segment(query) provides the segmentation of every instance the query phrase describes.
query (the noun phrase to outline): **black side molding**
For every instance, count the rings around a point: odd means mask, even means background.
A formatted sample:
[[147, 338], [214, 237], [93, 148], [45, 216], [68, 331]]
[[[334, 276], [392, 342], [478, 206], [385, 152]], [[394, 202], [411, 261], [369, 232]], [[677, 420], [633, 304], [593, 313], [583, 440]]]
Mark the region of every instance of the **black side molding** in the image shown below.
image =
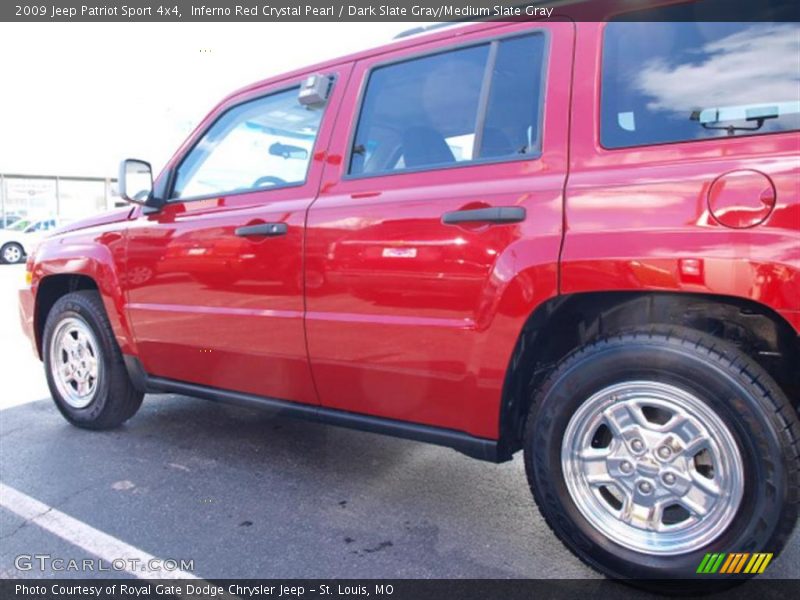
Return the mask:
[[499, 454], [497, 441], [473, 436], [459, 431], [385, 418], [348, 412], [315, 405], [302, 404], [183, 382], [147, 375], [137, 358], [125, 355], [125, 363], [131, 377], [144, 375], [145, 391], [149, 393], [177, 393], [222, 403], [266, 410], [276, 416], [296, 418], [327, 424], [448, 447], [476, 459], [497, 463], [504, 462], [513, 457]]

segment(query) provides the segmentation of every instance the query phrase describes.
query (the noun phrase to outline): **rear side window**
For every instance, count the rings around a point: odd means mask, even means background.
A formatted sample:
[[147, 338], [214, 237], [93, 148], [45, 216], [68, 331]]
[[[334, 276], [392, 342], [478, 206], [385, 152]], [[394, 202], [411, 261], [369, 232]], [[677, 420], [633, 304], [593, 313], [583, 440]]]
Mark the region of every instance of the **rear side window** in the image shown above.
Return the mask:
[[[601, 102], [601, 142], [604, 147], [617, 148], [724, 137], [781, 132], [800, 129], [800, 24], [788, 22], [615, 22], [608, 23], [604, 34]], [[719, 0], [706, 0], [693, 5], [656, 9], [653, 18], [683, 18], [679, 11], [692, 10], [725, 11]]]
[[487, 43], [404, 61], [374, 69], [370, 75], [364, 96], [351, 152], [349, 174], [363, 175], [451, 166], [460, 163], [533, 157], [540, 152], [540, 121], [545, 43], [544, 34], [536, 33]]

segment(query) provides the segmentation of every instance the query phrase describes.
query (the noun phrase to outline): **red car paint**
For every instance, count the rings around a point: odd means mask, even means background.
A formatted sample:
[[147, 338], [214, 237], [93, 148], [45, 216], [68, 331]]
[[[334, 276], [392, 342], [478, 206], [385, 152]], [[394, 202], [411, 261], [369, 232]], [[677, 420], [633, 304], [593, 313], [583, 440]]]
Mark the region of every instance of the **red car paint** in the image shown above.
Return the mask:
[[[578, 23], [572, 105], [570, 171], [565, 208], [566, 229], [561, 264], [561, 294], [605, 290], [657, 290], [702, 292], [751, 299], [778, 311], [797, 331], [800, 327], [800, 246], [797, 239], [800, 225], [800, 137], [797, 132], [747, 137], [720, 137], [711, 141], [678, 143], [612, 150], [603, 149], [598, 139], [602, 23]], [[759, 214], [759, 227], [737, 218], [746, 228], [729, 228], [709, 212], [722, 200], [728, 210], [751, 211], [763, 201], [775, 206]], [[748, 179], [749, 197], [726, 190], [727, 198], [720, 198], [719, 179], [743, 170], [755, 171], [767, 177]], [[684, 259], [700, 260], [706, 275], [700, 284], [685, 280], [678, 265]], [[775, 199], [768, 194], [769, 181], [774, 188]]]
[[[661, 291], [708, 294], [749, 299], [773, 310], [800, 332], [800, 187], [797, 132], [607, 150], [598, 143], [599, 98], [602, 23], [551, 22], [474, 24], [401, 42], [264, 81], [231, 95], [214, 109], [171, 160], [157, 185], [216, 117], [233, 104], [299, 82], [313, 72], [337, 73], [337, 81], [324, 118], [305, 185], [169, 204], [158, 213], [146, 214], [140, 209], [83, 222], [42, 243], [31, 261], [32, 285], [20, 294], [24, 329], [37, 341], [36, 300], [40, 284], [53, 274], [83, 274], [96, 282], [123, 353], [139, 358], [148, 374], [196, 384], [446, 428], [488, 439], [498, 439], [501, 397], [510, 358], [527, 318], [543, 303], [561, 294], [609, 291]], [[370, 65], [471, 40], [538, 28], [550, 32], [542, 155], [536, 159], [358, 179], [344, 177], [346, 152], [364, 79]], [[525, 206], [529, 218], [520, 224], [459, 227], [442, 225], [441, 214], [470, 206]], [[232, 236], [236, 227], [274, 220], [289, 224], [286, 237], [254, 240]], [[759, 174], [738, 179], [742, 171]]]

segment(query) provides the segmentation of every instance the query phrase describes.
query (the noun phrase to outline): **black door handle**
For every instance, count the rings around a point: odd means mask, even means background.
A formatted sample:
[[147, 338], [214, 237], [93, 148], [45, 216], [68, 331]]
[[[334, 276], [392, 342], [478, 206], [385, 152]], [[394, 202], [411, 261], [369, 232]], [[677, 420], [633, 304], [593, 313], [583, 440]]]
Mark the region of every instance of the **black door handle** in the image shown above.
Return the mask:
[[271, 237], [285, 235], [288, 231], [288, 227], [286, 223], [276, 222], [278, 223], [264, 223], [239, 227], [235, 229], [235, 235], [244, 237], [255, 236], [264, 236]]
[[474, 209], [459, 210], [445, 213], [442, 217], [442, 223], [447, 224], [478, 223], [514, 223], [522, 221], [526, 218], [526, 209], [523, 207], [514, 206], [510, 207], [494, 207]]

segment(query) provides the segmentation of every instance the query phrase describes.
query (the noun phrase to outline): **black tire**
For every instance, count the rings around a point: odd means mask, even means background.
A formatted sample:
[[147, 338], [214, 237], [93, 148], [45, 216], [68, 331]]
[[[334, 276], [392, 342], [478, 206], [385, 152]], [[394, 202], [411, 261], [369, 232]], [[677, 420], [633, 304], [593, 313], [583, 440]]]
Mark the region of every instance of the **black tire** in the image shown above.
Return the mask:
[[[0, 247], [0, 261], [7, 264], [19, 264], [25, 260], [25, 255], [24, 248], [19, 243], [13, 242], [9, 242]], [[16, 250], [17, 252], [15, 260], [11, 260], [5, 257], [8, 250]]]
[[[57, 408], [70, 423], [79, 427], [97, 430], [109, 429], [119, 426], [135, 414], [142, 403], [143, 395], [134, 386], [125, 367], [120, 349], [115, 338], [99, 294], [95, 291], [77, 291], [61, 297], [51, 309], [44, 328], [42, 350], [48, 385]], [[95, 337], [100, 347], [100, 369], [96, 384], [96, 391], [90, 403], [86, 407], [76, 408], [68, 403], [60, 392], [54, 380], [53, 369], [53, 358], [50, 351], [54, 333], [61, 322], [66, 319], [77, 319], [87, 325]]]
[[[797, 414], [775, 382], [758, 364], [733, 346], [708, 335], [681, 328], [654, 327], [648, 330], [627, 332], [589, 343], [562, 360], [535, 394], [526, 425], [524, 445], [526, 472], [536, 502], [551, 529], [582, 562], [615, 579], [637, 580], [632, 583], [647, 587], [647, 580], [672, 580], [676, 588], [691, 589], [710, 580], [729, 585], [748, 576], [698, 576], [696, 571], [707, 552], [768, 552], [777, 555], [786, 543], [798, 519], [800, 499], [800, 431]], [[739, 507], [728, 527], [706, 546], [671, 556], [641, 553], [613, 541], [583, 517], [565, 482], [561, 459], [562, 441], [572, 414], [593, 394], [619, 382], [647, 379], [678, 387], [694, 395], [715, 412], [730, 431], [741, 454], [744, 471], [744, 487]]]

